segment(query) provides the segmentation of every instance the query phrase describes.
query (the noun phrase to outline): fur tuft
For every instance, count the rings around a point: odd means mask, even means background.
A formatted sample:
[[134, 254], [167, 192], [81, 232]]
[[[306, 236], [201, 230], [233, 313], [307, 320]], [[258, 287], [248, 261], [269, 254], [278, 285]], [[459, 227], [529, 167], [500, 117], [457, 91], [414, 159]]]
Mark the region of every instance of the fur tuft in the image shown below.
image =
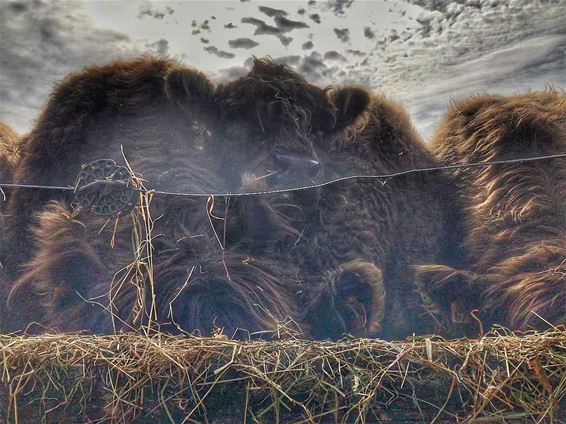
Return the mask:
[[[480, 317], [488, 324], [497, 323], [514, 329], [545, 328], [548, 322], [554, 325], [566, 323], [566, 169], [566, 158], [454, 170], [450, 172], [458, 189], [457, 196], [464, 201], [464, 219], [461, 224], [466, 237], [464, 246], [467, 252], [466, 265], [470, 272], [480, 275], [476, 281], [464, 285], [461, 297], [469, 296], [477, 301], [474, 307], [480, 309]], [[442, 162], [446, 164], [488, 161], [566, 153], [566, 95], [555, 91], [526, 93], [512, 97], [486, 96], [476, 97], [454, 104], [432, 141], [433, 147]], [[446, 284], [447, 293], [436, 293], [437, 300], [450, 293], [455, 284]]]

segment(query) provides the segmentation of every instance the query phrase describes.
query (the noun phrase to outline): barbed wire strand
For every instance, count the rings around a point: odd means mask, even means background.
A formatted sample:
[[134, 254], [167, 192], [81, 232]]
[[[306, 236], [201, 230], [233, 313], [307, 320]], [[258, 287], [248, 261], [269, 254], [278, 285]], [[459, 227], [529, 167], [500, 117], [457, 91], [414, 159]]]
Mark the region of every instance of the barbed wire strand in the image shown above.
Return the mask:
[[[555, 159], [560, 158], [566, 158], [566, 153], [560, 153], [558, 154], [520, 158], [498, 160], [485, 162], [475, 162], [464, 164], [455, 164], [432, 167], [416, 168], [387, 174], [353, 175], [337, 178], [321, 183], [304, 186], [262, 191], [255, 192], [237, 193], [226, 192], [220, 193], [185, 193], [155, 190], [149, 190], [152, 194], [159, 195], [189, 197], [239, 197], [278, 194], [320, 188], [333, 184], [349, 180], [362, 179], [389, 179], [411, 174], [425, 173], [437, 171], [491, 166], [496, 165], [520, 163]], [[14, 188], [37, 189], [66, 191], [75, 190], [73, 186], [59, 186], [28, 184], [0, 183], [0, 188]]]

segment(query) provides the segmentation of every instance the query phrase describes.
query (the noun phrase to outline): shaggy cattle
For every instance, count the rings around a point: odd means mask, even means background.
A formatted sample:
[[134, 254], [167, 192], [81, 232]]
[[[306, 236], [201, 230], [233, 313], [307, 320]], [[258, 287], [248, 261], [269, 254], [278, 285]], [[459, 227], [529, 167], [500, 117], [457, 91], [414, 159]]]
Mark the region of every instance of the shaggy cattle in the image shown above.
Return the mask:
[[[20, 138], [10, 127], [0, 122], [0, 184], [11, 183], [14, 171], [19, 160], [20, 150]], [[5, 228], [5, 221], [3, 209], [7, 201], [7, 198], [10, 193], [9, 189], [0, 187], [0, 330], [3, 328], [2, 323], [4, 322], [3, 315], [5, 308], [5, 297], [6, 293], [5, 289], [8, 283], [7, 275], [5, 275], [1, 259], [2, 257], [2, 250], [6, 248], [6, 244], [4, 240]]]
[[[175, 193], [245, 193], [273, 191], [264, 195], [200, 197], [156, 194], [134, 198], [134, 213], [123, 212], [118, 218], [98, 217], [73, 202], [71, 191], [13, 190], [7, 209], [10, 217], [9, 250], [3, 257], [14, 283], [10, 293], [11, 329], [20, 330], [33, 321], [65, 331], [84, 330], [103, 333], [154, 324], [169, 332], [198, 331], [206, 335], [218, 328], [231, 337], [242, 328], [254, 333], [276, 330], [288, 318], [298, 323], [305, 334], [314, 337], [338, 337], [342, 334], [398, 336], [430, 330], [431, 321], [420, 316], [419, 295], [413, 291], [412, 264], [449, 262], [453, 236], [448, 230], [454, 212], [446, 206], [447, 187], [440, 175], [418, 176], [410, 175], [387, 181], [348, 181], [294, 191], [280, 189], [320, 183], [350, 174], [380, 174], [436, 165], [418, 137], [403, 110], [382, 97], [354, 87], [321, 90], [286, 67], [265, 59], [256, 60], [248, 75], [216, 88], [202, 73], [165, 60], [143, 59], [87, 69], [66, 78], [56, 89], [28, 139], [15, 176], [15, 182], [63, 186], [72, 184], [82, 165], [103, 157], [128, 166], [136, 175], [129, 184]], [[107, 194], [120, 189], [110, 183], [103, 189]]]
[[[460, 263], [457, 251], [452, 247], [458, 244], [458, 232], [452, 231], [453, 221], [457, 216], [450, 202], [451, 188], [441, 173], [406, 175], [382, 181], [360, 179], [343, 181], [323, 188], [320, 192], [319, 210], [320, 234], [324, 234], [324, 245], [313, 248], [313, 243], [307, 244], [305, 252], [309, 267], [316, 263], [318, 272], [329, 271], [333, 277], [325, 281], [327, 289], [321, 293], [319, 306], [313, 308], [313, 322], [319, 323], [315, 328], [321, 330], [323, 337], [338, 337], [346, 331], [360, 336], [378, 336], [388, 338], [399, 338], [414, 334], [443, 330], [433, 318], [423, 310], [421, 300], [414, 288], [414, 275], [412, 265], [426, 263], [427, 258], [434, 257], [445, 263]], [[438, 165], [414, 130], [405, 111], [380, 95], [374, 95], [368, 110], [349, 140], [326, 147], [323, 161], [331, 177], [352, 173], [356, 175], [379, 175]], [[375, 284], [381, 277], [386, 296], [379, 296], [380, 286]], [[310, 249], [318, 253], [310, 256], [306, 254]]]
[[[20, 152], [20, 139], [18, 135], [13, 132], [11, 128], [4, 124], [0, 123], [0, 184], [4, 183], [4, 184], [12, 182], [13, 174], [19, 160]], [[3, 207], [5, 206], [10, 190], [0, 187], [0, 253], [3, 245], [2, 240], [2, 235], [4, 234], [3, 227], [4, 218], [2, 214]]]
[[[499, 324], [514, 329], [541, 328], [566, 323], [566, 157], [547, 160], [458, 169], [452, 171], [459, 198], [463, 201], [462, 227], [465, 233], [464, 249], [467, 253], [465, 269], [461, 270], [445, 266], [425, 266], [418, 269], [421, 288], [438, 309], [456, 318], [466, 316], [474, 309], [479, 309], [478, 316], [485, 326]], [[454, 105], [433, 138], [433, 147], [440, 160], [447, 164], [483, 162], [566, 153], [566, 97], [561, 93], [546, 91], [509, 97], [489, 96], [474, 97]], [[477, 322], [469, 323], [477, 331]]]

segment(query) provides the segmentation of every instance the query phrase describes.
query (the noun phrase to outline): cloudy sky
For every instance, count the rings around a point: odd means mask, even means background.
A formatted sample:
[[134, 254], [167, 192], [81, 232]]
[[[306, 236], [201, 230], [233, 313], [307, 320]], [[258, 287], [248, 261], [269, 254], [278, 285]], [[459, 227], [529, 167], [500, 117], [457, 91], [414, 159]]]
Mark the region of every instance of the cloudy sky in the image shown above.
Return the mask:
[[566, 90], [566, 0], [414, 0], [400, 1], [386, 0], [210, 1], [112, 0], [59, 1], [37, 0], [0, 0], [0, 119], [22, 133], [29, 130], [55, 82], [86, 65], [106, 63], [114, 59], [151, 53], [175, 58], [189, 65], [205, 71], [216, 81], [237, 77], [245, 72], [251, 56], [272, 56], [292, 66], [313, 82], [325, 85], [352, 83], [365, 85], [402, 103], [409, 111], [417, 128], [425, 137], [429, 136], [451, 99], [484, 92], [506, 94], [549, 86]]

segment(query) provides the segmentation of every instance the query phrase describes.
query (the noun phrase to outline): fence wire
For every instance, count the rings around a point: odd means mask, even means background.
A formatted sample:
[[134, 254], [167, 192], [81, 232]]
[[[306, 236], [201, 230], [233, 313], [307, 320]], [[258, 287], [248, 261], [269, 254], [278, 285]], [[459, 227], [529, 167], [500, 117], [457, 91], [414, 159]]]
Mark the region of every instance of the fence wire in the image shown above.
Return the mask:
[[[447, 170], [480, 167], [487, 167], [495, 165], [511, 164], [529, 162], [548, 160], [562, 158], [566, 158], [566, 152], [550, 155], [538, 156], [522, 158], [517, 158], [483, 162], [474, 162], [463, 164], [454, 164], [432, 167], [417, 168], [386, 174], [353, 175], [332, 179], [326, 182], [303, 186], [253, 192], [239, 193], [241, 192], [201, 193], [174, 192], [158, 190], [149, 190], [149, 192], [155, 195], [190, 197], [237, 197], [254, 196], [276, 194], [293, 192], [320, 188], [337, 183], [349, 180], [376, 179], [386, 180], [406, 175], [424, 173]], [[5, 183], [0, 182], [0, 193], [2, 188], [13, 188], [36, 189], [64, 191], [74, 191], [76, 187], [68, 186]]]

